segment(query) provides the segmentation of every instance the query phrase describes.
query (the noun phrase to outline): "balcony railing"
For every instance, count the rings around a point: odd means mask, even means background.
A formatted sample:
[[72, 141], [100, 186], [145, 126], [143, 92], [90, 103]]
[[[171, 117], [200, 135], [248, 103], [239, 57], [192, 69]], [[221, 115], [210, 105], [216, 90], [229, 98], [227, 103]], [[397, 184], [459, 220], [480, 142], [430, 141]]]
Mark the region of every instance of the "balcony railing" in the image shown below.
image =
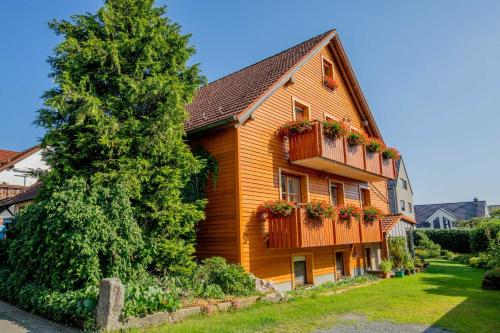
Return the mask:
[[274, 248], [288, 248], [292, 249], [350, 244], [374, 242], [382, 242], [381, 224], [380, 220], [371, 223], [367, 223], [353, 219], [349, 222], [342, 222], [332, 219], [317, 220], [307, 218], [304, 207], [293, 208], [291, 216], [275, 218], [270, 217], [268, 220], [269, 226], [269, 247]]
[[323, 125], [319, 122], [314, 120], [312, 131], [302, 133], [289, 138], [289, 159], [292, 164], [300, 165], [314, 169], [331, 173], [362, 181], [382, 181], [395, 178], [395, 166], [393, 159], [384, 159], [380, 153], [369, 153], [363, 145], [353, 146], [349, 146], [344, 138], [331, 139], [323, 134]]

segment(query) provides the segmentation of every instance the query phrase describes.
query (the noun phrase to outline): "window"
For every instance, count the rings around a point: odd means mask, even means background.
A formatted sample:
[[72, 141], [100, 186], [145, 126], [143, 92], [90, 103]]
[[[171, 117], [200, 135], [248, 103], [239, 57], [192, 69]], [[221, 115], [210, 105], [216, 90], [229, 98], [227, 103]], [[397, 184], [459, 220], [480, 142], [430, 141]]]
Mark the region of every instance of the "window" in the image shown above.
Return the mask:
[[440, 224], [439, 217], [436, 217], [433, 221], [433, 228], [435, 229], [439, 229], [441, 228]]
[[362, 207], [371, 205], [371, 201], [370, 190], [366, 188], [360, 188], [360, 198], [362, 206]]
[[406, 209], [405, 210], [406, 206], [405, 208], [405, 202], [404, 200], [400, 200], [400, 207], [401, 211], [405, 211]]
[[343, 184], [341, 183], [337, 183], [331, 182], [330, 185], [330, 194], [331, 204], [335, 206], [339, 205], [344, 203], [344, 195]]
[[297, 99], [293, 99], [293, 116], [294, 120], [298, 121], [300, 120], [309, 119], [309, 106], [296, 100]]
[[403, 179], [401, 179], [402, 183], [402, 188], [406, 190], [407, 190], [408, 186], [407, 188], [407, 181]]
[[325, 58], [323, 58], [323, 74], [324, 76], [328, 76], [333, 78], [333, 63], [328, 60]]
[[445, 217], [442, 217], [443, 223], [443, 228], [446, 229], [451, 229], [451, 221]]
[[289, 174], [281, 174], [281, 184], [282, 200], [289, 201], [295, 203], [301, 203], [301, 182], [300, 177], [288, 175]]
[[413, 210], [412, 203], [408, 202], [408, 210], [410, 213], [414, 211]]

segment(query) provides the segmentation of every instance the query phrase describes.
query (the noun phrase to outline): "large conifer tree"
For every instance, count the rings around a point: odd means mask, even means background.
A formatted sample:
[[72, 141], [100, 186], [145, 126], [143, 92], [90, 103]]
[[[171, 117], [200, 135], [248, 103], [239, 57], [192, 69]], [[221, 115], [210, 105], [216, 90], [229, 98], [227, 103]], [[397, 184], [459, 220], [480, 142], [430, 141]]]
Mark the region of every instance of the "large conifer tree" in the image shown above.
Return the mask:
[[194, 238], [194, 224], [203, 217], [204, 201], [187, 202], [183, 200], [182, 191], [192, 174], [199, 171], [200, 164], [184, 141], [185, 105], [190, 102], [197, 87], [204, 82], [196, 65], [188, 67], [187, 62], [194, 50], [189, 44], [189, 36], [180, 34], [180, 27], [166, 19], [164, 7], [154, 7], [154, 0], [107, 0], [98, 13], [73, 16], [70, 21], [53, 21], [48, 26], [63, 38], [49, 61], [55, 86], [44, 94], [45, 107], [39, 111], [36, 123], [47, 130], [42, 142], [51, 171], [45, 178], [39, 201], [53, 197], [53, 192], [70, 179], [76, 177], [85, 179], [88, 183], [111, 188], [116, 184], [125, 184], [135, 219], [142, 229], [145, 244], [143, 256], [150, 270], [162, 274], [186, 274], [193, 266]]

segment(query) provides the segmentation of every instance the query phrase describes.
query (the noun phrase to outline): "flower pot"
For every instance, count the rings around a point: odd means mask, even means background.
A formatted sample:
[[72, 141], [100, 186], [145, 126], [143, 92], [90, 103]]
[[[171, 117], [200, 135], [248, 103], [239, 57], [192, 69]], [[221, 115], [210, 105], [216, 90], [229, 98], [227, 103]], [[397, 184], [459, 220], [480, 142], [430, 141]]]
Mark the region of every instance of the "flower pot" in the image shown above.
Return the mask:
[[390, 279], [391, 275], [391, 272], [384, 272], [383, 274], [383, 278], [386, 279]]
[[404, 277], [404, 271], [396, 271], [395, 273], [395, 277], [401, 278]]

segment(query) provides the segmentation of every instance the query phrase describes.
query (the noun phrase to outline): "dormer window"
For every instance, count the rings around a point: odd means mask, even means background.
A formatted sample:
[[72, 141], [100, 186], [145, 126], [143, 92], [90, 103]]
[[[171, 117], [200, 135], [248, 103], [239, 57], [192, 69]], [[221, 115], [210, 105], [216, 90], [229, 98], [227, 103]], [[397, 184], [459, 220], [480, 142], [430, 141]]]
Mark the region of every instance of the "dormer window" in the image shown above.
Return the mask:
[[322, 58], [323, 72], [323, 84], [328, 88], [332, 90], [334, 90], [338, 85], [335, 79], [334, 78], [333, 71], [334, 67], [333, 66], [333, 62], [332, 62], [325, 58]]

